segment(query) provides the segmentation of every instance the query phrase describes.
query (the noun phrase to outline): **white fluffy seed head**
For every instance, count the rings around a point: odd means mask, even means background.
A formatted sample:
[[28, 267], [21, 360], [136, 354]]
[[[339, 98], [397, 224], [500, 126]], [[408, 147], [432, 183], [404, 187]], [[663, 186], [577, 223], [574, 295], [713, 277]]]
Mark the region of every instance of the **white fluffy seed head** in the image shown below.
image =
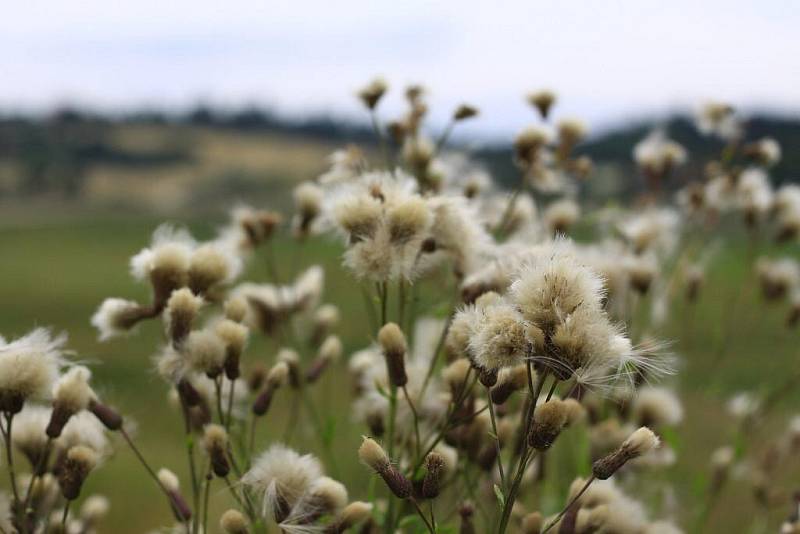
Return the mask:
[[207, 451], [226, 451], [228, 446], [228, 434], [223, 426], [216, 424], [207, 424], [203, 430], [203, 442], [204, 446]]
[[247, 327], [239, 323], [229, 319], [223, 319], [215, 324], [214, 329], [215, 333], [223, 342], [228, 349], [238, 354], [243, 351], [247, 342], [249, 331]]
[[332, 304], [324, 304], [317, 309], [314, 315], [314, 320], [317, 327], [327, 329], [335, 327], [340, 322], [340, 312], [338, 307]]
[[85, 500], [80, 509], [80, 515], [81, 519], [89, 524], [95, 524], [107, 516], [110, 509], [110, 500], [106, 497], [102, 495], [91, 495]]
[[192, 252], [188, 273], [190, 287], [197, 293], [204, 293], [218, 285], [232, 281], [239, 273], [241, 269], [241, 263], [238, 257], [217, 243], [209, 243], [200, 246]]
[[167, 303], [168, 312], [172, 315], [181, 315], [191, 317], [196, 316], [203, 303], [202, 297], [196, 296], [189, 288], [182, 288], [173, 291]]
[[363, 441], [358, 451], [359, 458], [363, 463], [377, 472], [384, 470], [390, 463], [390, 459], [382, 447], [373, 438], [364, 437]]
[[[53, 337], [47, 329], [38, 328], [23, 337], [6, 344], [0, 346], [0, 400], [11, 398], [16, 398], [22, 401], [47, 398], [58, 375], [58, 371], [63, 363], [62, 353], [66, 338], [64, 334]], [[3, 409], [10, 409], [4, 405]]]
[[318, 460], [312, 455], [301, 455], [281, 444], [274, 444], [266, 451], [256, 458], [251, 469], [245, 473], [241, 480], [244, 485], [262, 496], [265, 510], [273, 510], [277, 499], [284, 500], [291, 508], [308, 489], [313, 481], [322, 476], [322, 469]]
[[248, 530], [248, 521], [242, 513], [234, 509], [230, 509], [223, 513], [220, 519], [220, 528], [227, 534], [247, 534]]
[[629, 436], [620, 447], [635, 457], [645, 454], [658, 446], [660, 441], [658, 437], [653, 431], [646, 427], [640, 427]]
[[178, 492], [180, 488], [180, 483], [178, 478], [176, 474], [170, 470], [165, 468], [161, 468], [157, 474], [159, 481], [168, 491], [173, 492]]
[[139, 314], [141, 307], [137, 302], [119, 298], [107, 298], [102, 302], [100, 306], [91, 318], [90, 323], [99, 331], [99, 340], [104, 341], [128, 333], [134, 325], [134, 318]]
[[224, 314], [227, 319], [240, 323], [245, 320], [248, 310], [248, 306], [246, 300], [242, 297], [233, 297], [224, 302]]
[[95, 395], [89, 384], [91, 376], [91, 371], [87, 368], [83, 366], [76, 366], [71, 368], [59, 378], [53, 388], [53, 402], [55, 406], [66, 411], [66, 413], [74, 414], [86, 408], [91, 400], [95, 398]]
[[225, 345], [216, 333], [209, 330], [199, 330], [190, 332], [181, 351], [191, 367], [200, 372], [210, 374], [219, 373], [222, 369], [225, 357]]
[[499, 303], [484, 308], [484, 320], [479, 325], [476, 332], [470, 339], [469, 343], [470, 353], [474, 359], [474, 363], [480, 368], [486, 370], [498, 370], [504, 367], [510, 367], [521, 363], [527, 348], [527, 329], [521, 314], [511, 306], [504, 303]]
[[338, 360], [341, 356], [343, 351], [342, 343], [338, 336], [331, 335], [324, 340], [318, 352], [318, 355], [321, 359], [333, 362]]
[[378, 340], [384, 352], [388, 354], [403, 355], [407, 352], [407, 346], [405, 337], [399, 326], [395, 323], [388, 323], [379, 330], [378, 336]]
[[272, 367], [267, 375], [267, 383], [276, 388], [285, 385], [289, 375], [289, 366], [286, 361], [279, 361]]

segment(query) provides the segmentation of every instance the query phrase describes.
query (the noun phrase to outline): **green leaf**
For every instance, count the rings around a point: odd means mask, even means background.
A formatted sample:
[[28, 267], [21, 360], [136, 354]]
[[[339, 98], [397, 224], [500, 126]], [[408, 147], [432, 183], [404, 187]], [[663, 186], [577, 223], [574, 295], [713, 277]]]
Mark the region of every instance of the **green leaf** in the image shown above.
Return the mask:
[[498, 485], [494, 483], [494, 487], [493, 485], [495, 495], [498, 500], [501, 509], [505, 507], [505, 498], [502, 491]]

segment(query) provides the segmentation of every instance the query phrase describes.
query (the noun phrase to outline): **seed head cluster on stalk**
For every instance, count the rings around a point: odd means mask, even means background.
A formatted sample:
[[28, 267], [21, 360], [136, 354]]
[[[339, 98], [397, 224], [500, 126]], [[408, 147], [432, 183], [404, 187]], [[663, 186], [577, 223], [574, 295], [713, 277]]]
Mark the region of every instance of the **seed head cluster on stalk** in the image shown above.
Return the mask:
[[[745, 462], [747, 429], [756, 428], [799, 376], [774, 392], [740, 394], [729, 403], [730, 417], [739, 428], [736, 443], [721, 443], [711, 458], [702, 498], [678, 507], [669, 492], [653, 492], [682, 454], [676, 436], [686, 411], [670, 378], [679, 366], [664, 326], [676, 307], [688, 318], [682, 335], [694, 337], [693, 310], [704, 297], [707, 267], [725, 237], [721, 221], [737, 221], [748, 238], [750, 280], [772, 307], [788, 304], [787, 325], [800, 323], [800, 266], [795, 258], [758, 257], [760, 241], [796, 242], [800, 234], [800, 187], [772, 187], [768, 171], [782, 156], [773, 138], [747, 139], [745, 124], [731, 106], [710, 103], [697, 114], [698, 130], [725, 143], [721, 153], [671, 199], [667, 194], [691, 156], [665, 129], [655, 129], [631, 149], [641, 195], [630, 207], [600, 208], [582, 194], [595, 166], [580, 150], [590, 130], [581, 120], [561, 116], [557, 94], [545, 89], [527, 95], [529, 122], [510, 147], [518, 185], [509, 193], [497, 187], [487, 169], [450, 144], [461, 123], [481, 116], [478, 107], [458, 103], [438, 137], [427, 125], [426, 89], [414, 84], [402, 93], [407, 109], [393, 120], [382, 117], [382, 103], [394, 94], [381, 78], [356, 92], [375, 130], [375, 144], [335, 151], [324, 174], [295, 186], [290, 209], [282, 213], [239, 206], [210, 240], [199, 241], [186, 229], [164, 224], [156, 229], [148, 246], [131, 257], [129, 273], [151, 293], [145, 302], [118, 296], [104, 300], [90, 320], [102, 341], [134, 333], [145, 321], [157, 322], [163, 337], [150, 358], [173, 413], [185, 464], [161, 466], [138, 445], [132, 420], [101, 400], [93, 387], [91, 370], [66, 350], [66, 337], [41, 328], [0, 346], [0, 420], [10, 486], [0, 497], [2, 532], [95, 532], [111, 506], [106, 498], [82, 492], [118, 448], [135, 458], [174, 524], [169, 532], [284, 533], [473, 532], [669, 534], [705, 528], [718, 498], [739, 471], [746, 471], [758, 503], [764, 509], [786, 500], [774, 483], [777, 463], [800, 452], [800, 423], [793, 421], [764, 457]], [[340, 307], [322, 298], [333, 270], [305, 264], [302, 253], [323, 235], [338, 237], [349, 300]], [[732, 323], [725, 323], [713, 365], [727, 355]], [[340, 431], [341, 412], [348, 412], [363, 438]], [[782, 531], [797, 530], [797, 501]], [[364, 471], [342, 472], [358, 458]], [[269, 278], [251, 274], [262, 261]], [[350, 411], [342, 406], [349, 381]]]

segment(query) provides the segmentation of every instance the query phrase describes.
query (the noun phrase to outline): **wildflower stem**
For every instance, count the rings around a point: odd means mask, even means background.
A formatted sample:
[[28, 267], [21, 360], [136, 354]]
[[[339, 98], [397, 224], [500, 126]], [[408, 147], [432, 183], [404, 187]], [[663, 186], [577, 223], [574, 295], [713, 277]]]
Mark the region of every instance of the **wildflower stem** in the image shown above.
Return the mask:
[[433, 441], [420, 457], [411, 473], [416, 473], [422, 465], [424, 459], [436, 446], [443, 439], [446, 432], [463, 421], [455, 421], [452, 419], [458, 409], [474, 387], [478, 377], [474, 376], [470, 385], [466, 388], [472, 369], [465, 376], [460, 389], [461, 393], [455, 402], [451, 405], [446, 417], [445, 422], [442, 428], [438, 433]]
[[139, 461], [167, 498], [171, 511], [173, 507], [173, 498], [168, 490], [162, 483], [153, 469], [146, 460], [124, 428], [120, 428], [119, 431], [120, 434], [131, 449]]
[[33, 488], [43, 472], [50, 453], [50, 448], [52, 445], [52, 438], [48, 436], [48, 438], [46, 442], [42, 453], [37, 463], [37, 465], [29, 483], [27, 488], [25, 497], [22, 508], [23, 513], [27, 514], [27, 508], [33, 493]]
[[[11, 441], [12, 427], [12, 423], [14, 415], [10, 413], [5, 413], [6, 423], [5, 428], [2, 432], [6, 451], [6, 457], [11, 487], [15, 503], [18, 505], [20, 501], [17, 484], [16, 477], [13, 453], [13, 446]], [[0, 425], [0, 429], [2, 429], [2, 425]]]
[[437, 342], [436, 347], [430, 361], [428, 369], [419, 393], [419, 398], [422, 398], [432, 377], [436, 367], [439, 355], [441, 352], [448, 334], [453, 318], [453, 306], [451, 309], [443, 329]]
[[542, 534], [544, 534], [553, 528], [563, 517], [572, 507], [589, 488], [595, 479], [594, 474], [588, 478], [584, 485], [581, 489], [568, 503], [564, 508], [550, 523], [550, 524], [543, 529]]
[[69, 512], [69, 509], [72, 501], [68, 499], [66, 503], [65, 503], [61, 519], [61, 524], [62, 530], [63, 532], [67, 532], [66, 527], [67, 520]]
[[230, 431], [230, 427], [232, 423], [232, 417], [233, 403], [235, 390], [236, 380], [231, 380], [228, 395], [227, 410], [225, 427], [226, 431]]
[[505, 233], [515, 206], [519, 196], [523, 192], [525, 181], [525, 175], [523, 174], [517, 187], [512, 194], [497, 227], [497, 230], [501, 236]]
[[501, 448], [497, 428], [496, 417], [493, 403], [491, 400], [491, 387], [487, 386], [488, 410], [489, 408], [490, 419], [492, 428], [492, 432], [495, 444], [497, 456], [497, 463], [499, 471], [501, 483], [501, 487], [504, 491], [506, 488], [506, 482], [501, 453]]
[[452, 132], [456, 122], [453, 118], [448, 123], [446, 127], [437, 141], [435, 146], [434, 155], [438, 154], [447, 142]]
[[214, 380], [215, 390], [215, 396], [217, 412], [220, 425], [225, 426], [225, 418], [222, 405], [222, 377], [221, 375]]
[[204, 533], [209, 531], [207, 529], [208, 519], [209, 497], [210, 493], [211, 482], [213, 481], [213, 476], [211, 473], [211, 468], [210, 463], [206, 471], [204, 492], [203, 503], [203, 515], [202, 532]]
[[381, 320], [380, 325], [381, 327], [387, 323], [387, 315], [388, 293], [388, 284], [386, 281], [377, 283], [377, 290], [379, 298], [381, 310]]
[[431, 534], [435, 534], [435, 530], [428, 520], [426, 516], [415, 499], [410, 497], [410, 501], [425, 524], [428, 530]]
[[407, 402], [412, 413], [414, 423], [415, 437], [415, 453], [419, 459], [421, 444], [419, 426], [419, 417], [417, 411], [405, 385], [402, 388]]
[[535, 449], [530, 453], [527, 440], [537, 403], [545, 381], [550, 373], [546, 370], [537, 377], [535, 387], [533, 383], [532, 363], [528, 360], [527, 365], [527, 373], [529, 392], [528, 408], [524, 411], [525, 419], [521, 426], [523, 428], [521, 453], [514, 480], [506, 495], [500, 525], [498, 530], [498, 534], [503, 534], [507, 528], [511, 513], [521, 481], [528, 463], [538, 453]]

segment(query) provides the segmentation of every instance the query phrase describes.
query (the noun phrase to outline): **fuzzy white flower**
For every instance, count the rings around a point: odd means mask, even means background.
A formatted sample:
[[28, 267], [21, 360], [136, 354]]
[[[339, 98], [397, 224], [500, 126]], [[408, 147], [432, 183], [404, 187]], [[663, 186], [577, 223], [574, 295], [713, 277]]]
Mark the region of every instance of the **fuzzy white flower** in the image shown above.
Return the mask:
[[63, 356], [63, 347], [67, 339], [65, 333], [54, 337], [47, 329], [39, 328], [24, 336], [0, 347], [0, 402], [4, 411], [18, 412], [26, 400], [48, 398], [61, 366], [65, 363]]

